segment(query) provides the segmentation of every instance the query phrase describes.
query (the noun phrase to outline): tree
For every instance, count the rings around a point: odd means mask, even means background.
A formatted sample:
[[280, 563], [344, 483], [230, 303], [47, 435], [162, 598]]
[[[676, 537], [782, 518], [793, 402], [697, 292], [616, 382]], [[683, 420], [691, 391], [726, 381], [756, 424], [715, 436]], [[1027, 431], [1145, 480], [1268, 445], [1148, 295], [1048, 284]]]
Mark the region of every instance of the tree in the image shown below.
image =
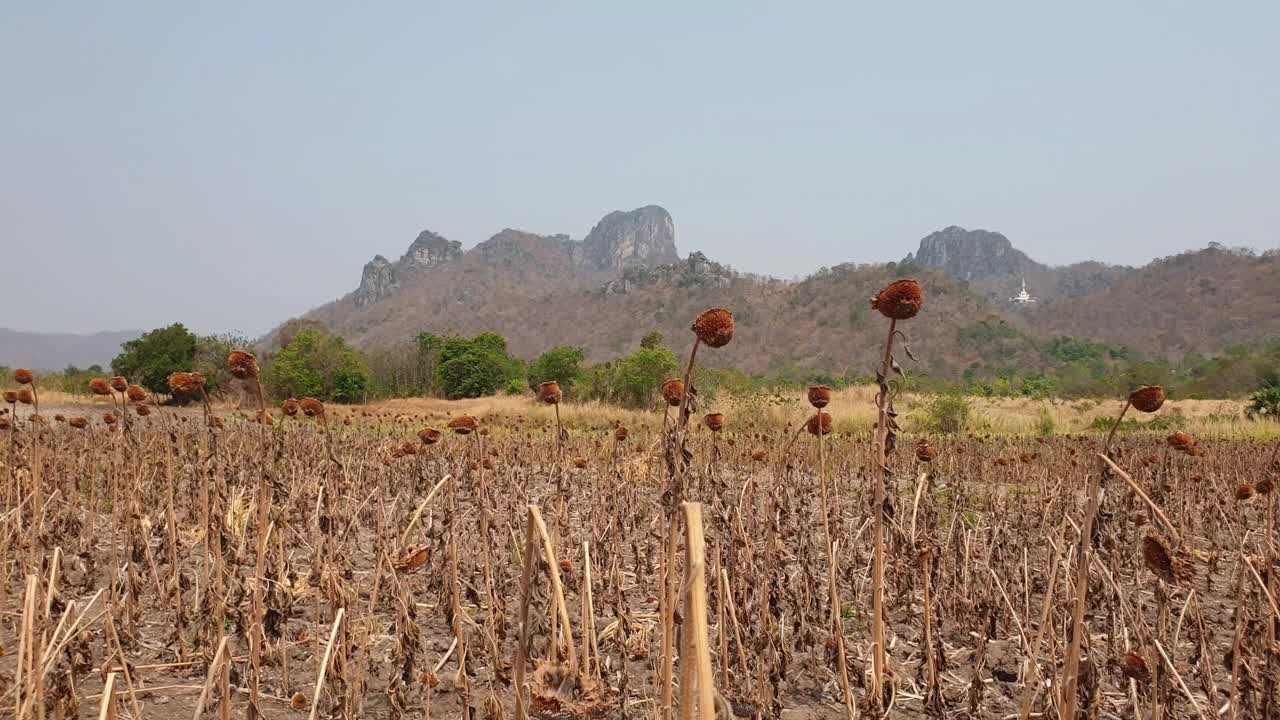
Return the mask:
[[321, 400], [347, 403], [362, 402], [366, 397], [370, 375], [366, 362], [361, 354], [348, 346], [344, 338], [327, 334], [316, 328], [308, 328], [297, 333], [287, 346], [270, 359], [266, 375], [267, 380], [273, 394], [278, 397], [313, 397]]
[[663, 347], [664, 339], [664, 334], [659, 331], [651, 331], [642, 338], [640, 345], [641, 349], [654, 349]]
[[662, 382], [670, 377], [679, 367], [678, 359], [672, 351], [664, 347], [643, 348], [622, 359], [619, 366], [616, 387], [617, 392], [623, 401], [636, 405], [645, 405], [650, 401]]
[[242, 350], [252, 347], [252, 342], [242, 335], [233, 332], [218, 335], [198, 336], [196, 342], [196, 349], [190, 369], [200, 372], [206, 377], [208, 389], [215, 390], [228, 386], [233, 380], [227, 365], [227, 357], [233, 350]]
[[528, 368], [528, 381], [530, 387], [536, 387], [544, 382], [553, 381], [558, 382], [563, 392], [567, 395], [571, 394], [574, 387], [583, 376], [582, 364], [585, 360], [585, 352], [581, 347], [561, 346], [541, 354]]
[[454, 337], [447, 338], [440, 344], [436, 374], [439, 390], [450, 399], [481, 397], [494, 394], [508, 385], [511, 380], [523, 378], [525, 374], [522, 362], [507, 353], [505, 337], [492, 333], [483, 333], [472, 338]]
[[122, 344], [122, 352], [111, 361], [112, 373], [129, 378], [133, 382], [155, 393], [168, 393], [167, 378], [173, 373], [193, 370], [197, 348], [197, 337], [178, 322], [167, 327], [154, 329], [135, 339]]

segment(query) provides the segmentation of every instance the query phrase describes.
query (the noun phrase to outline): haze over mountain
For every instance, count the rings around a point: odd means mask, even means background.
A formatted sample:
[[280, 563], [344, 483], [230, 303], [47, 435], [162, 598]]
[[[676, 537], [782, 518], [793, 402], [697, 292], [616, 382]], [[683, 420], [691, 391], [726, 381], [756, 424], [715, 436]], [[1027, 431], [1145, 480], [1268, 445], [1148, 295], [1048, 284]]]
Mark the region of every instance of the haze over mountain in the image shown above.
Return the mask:
[[[916, 275], [927, 287], [926, 310], [909, 325], [913, 348], [930, 371], [953, 375], [970, 363], [989, 360], [996, 349], [1008, 363], [1034, 366], [1042, 360], [1036, 341], [1063, 334], [1124, 344], [1171, 357], [1190, 351], [1217, 353], [1229, 344], [1280, 334], [1280, 285], [1275, 252], [1257, 256], [1216, 247], [1159, 260], [1139, 268], [1084, 262], [1056, 268], [1031, 259], [1001, 233], [950, 226], [928, 236], [900, 263], [838, 264], [795, 282], [739, 272], [696, 251], [682, 257], [676, 248], [674, 220], [662, 207], [650, 206], [606, 215], [580, 241], [563, 234], [543, 235], [507, 228], [471, 249], [430, 231], [423, 231], [396, 262], [378, 255], [365, 266], [356, 290], [303, 316], [368, 348], [407, 343], [420, 332], [470, 335], [491, 330], [506, 336], [514, 353], [529, 358], [560, 344], [581, 345], [591, 361], [604, 361], [632, 351], [646, 332], [660, 329], [677, 351], [689, 343], [688, 322], [698, 311], [716, 305], [732, 308], [741, 328], [733, 344], [706, 360], [758, 373], [806, 367], [839, 373], [851, 367], [871, 367], [883, 328], [868, 315], [867, 299], [886, 282], [904, 275]], [[1039, 302], [1024, 306], [1008, 302], [1024, 280]], [[1186, 307], [1189, 297], [1209, 301]], [[1020, 344], [1007, 342], [1008, 335], [1026, 339]]]
[[43, 370], [63, 370], [70, 364], [83, 369], [96, 364], [107, 368], [111, 359], [119, 353], [123, 343], [140, 336], [143, 332], [134, 330], [102, 332], [87, 334], [24, 332], [0, 327], [0, 366], [33, 368]]

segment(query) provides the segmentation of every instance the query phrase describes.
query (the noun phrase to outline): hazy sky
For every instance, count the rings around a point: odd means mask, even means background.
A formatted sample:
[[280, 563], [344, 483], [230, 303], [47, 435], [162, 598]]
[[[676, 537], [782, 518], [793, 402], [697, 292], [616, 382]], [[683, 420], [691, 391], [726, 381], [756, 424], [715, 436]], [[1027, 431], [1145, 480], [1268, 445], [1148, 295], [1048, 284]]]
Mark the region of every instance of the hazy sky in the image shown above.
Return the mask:
[[787, 277], [841, 262], [899, 259], [925, 234], [950, 224], [999, 230], [1039, 260], [1061, 263], [1090, 258], [1134, 264], [1213, 241], [1266, 248], [1280, 243], [1280, 2], [1033, 3], [1029, 2], [899, 3], [619, 3], [29, 2], [0, 2], [0, 268], [4, 268], [0, 326], [53, 331], [147, 328], [179, 320], [198, 330], [259, 332], [356, 287], [362, 265], [377, 253], [397, 258], [423, 227], [471, 246], [505, 227], [582, 237], [605, 212], [656, 203], [672, 211], [681, 253], [699, 249], [740, 269]]

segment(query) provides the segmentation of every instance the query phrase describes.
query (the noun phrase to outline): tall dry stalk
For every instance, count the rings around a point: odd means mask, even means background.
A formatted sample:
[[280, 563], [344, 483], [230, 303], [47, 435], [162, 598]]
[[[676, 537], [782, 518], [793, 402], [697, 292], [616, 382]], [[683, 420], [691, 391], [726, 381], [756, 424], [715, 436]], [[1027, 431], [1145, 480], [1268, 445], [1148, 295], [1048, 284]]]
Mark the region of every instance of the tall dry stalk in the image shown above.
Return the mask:
[[[885, 542], [884, 522], [886, 486], [892, 478], [887, 458], [894, 448], [897, 427], [890, 377], [902, 373], [893, 355], [895, 337], [900, 334], [896, 327], [898, 321], [915, 317], [923, 303], [923, 292], [916, 280], [899, 280], [884, 288], [871, 301], [872, 308], [889, 318], [890, 322], [882, 360], [876, 374], [879, 388], [875, 400], [877, 408], [876, 447], [879, 470], [874, 476], [873, 519], [872, 533], [873, 553], [872, 585], [872, 682], [868, 692], [870, 696], [869, 708], [879, 716], [887, 705], [885, 682], [888, 671], [884, 602]], [[913, 357], [907, 348], [907, 357]]]

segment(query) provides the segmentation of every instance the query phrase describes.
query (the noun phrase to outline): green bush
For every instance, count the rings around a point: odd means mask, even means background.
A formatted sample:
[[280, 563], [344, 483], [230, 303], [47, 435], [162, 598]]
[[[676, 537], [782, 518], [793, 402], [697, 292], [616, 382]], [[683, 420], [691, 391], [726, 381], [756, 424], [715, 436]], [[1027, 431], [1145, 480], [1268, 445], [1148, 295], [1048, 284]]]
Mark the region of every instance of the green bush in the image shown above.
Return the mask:
[[1037, 419], [1036, 426], [1037, 436], [1047, 438], [1054, 436], [1056, 432], [1056, 423], [1051, 413], [1046, 409], [1042, 409]]
[[1275, 420], [1280, 419], [1280, 385], [1259, 390], [1250, 395], [1249, 404], [1246, 408], [1246, 415], [1253, 419], [1270, 419]]
[[643, 348], [622, 359], [619, 364], [614, 391], [619, 400], [634, 406], [647, 405], [652, 399], [663, 381], [672, 376], [679, 366], [678, 359], [672, 351], [664, 347]]
[[348, 403], [362, 402], [366, 399], [370, 380], [370, 373], [362, 355], [348, 346], [344, 338], [327, 334], [317, 328], [308, 328], [294, 335], [288, 345], [269, 359], [265, 376], [272, 393], [277, 397], [312, 397], [325, 401]]
[[[122, 344], [122, 352], [111, 361], [111, 369], [114, 374], [122, 376], [154, 393], [168, 393], [167, 379], [172, 373], [193, 371], [197, 348], [197, 337], [178, 322], [167, 327], [155, 329], [134, 340]], [[211, 380], [209, 387], [213, 390], [214, 384]]]
[[491, 395], [506, 387], [511, 380], [519, 380], [523, 385], [525, 373], [523, 363], [507, 353], [505, 337], [492, 333], [483, 333], [472, 338], [452, 337], [445, 340], [439, 352], [437, 375], [439, 389], [448, 399], [473, 398]]
[[971, 402], [967, 397], [957, 394], [938, 395], [932, 399], [926, 408], [926, 418], [931, 430], [941, 433], [956, 433], [964, 431], [970, 424], [973, 418], [974, 410]]
[[528, 367], [528, 385], [535, 388], [542, 383], [552, 381], [558, 382], [566, 397], [572, 396], [574, 388], [583, 374], [582, 363], [586, 360], [583, 348], [570, 346], [560, 346], [542, 354]]

